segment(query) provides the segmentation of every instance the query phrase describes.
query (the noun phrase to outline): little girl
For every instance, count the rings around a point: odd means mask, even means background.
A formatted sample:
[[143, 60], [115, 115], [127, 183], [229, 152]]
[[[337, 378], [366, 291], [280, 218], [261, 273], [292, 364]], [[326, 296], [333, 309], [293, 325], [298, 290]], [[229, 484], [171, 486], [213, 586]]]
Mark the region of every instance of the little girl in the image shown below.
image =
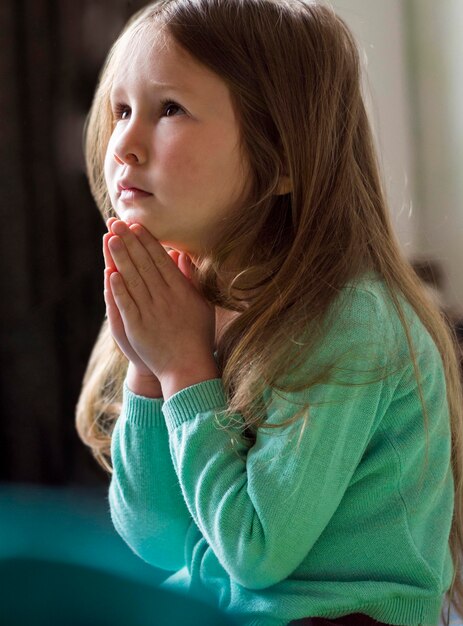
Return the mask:
[[346, 25], [325, 2], [294, 0], [161, 0], [136, 13], [114, 45], [102, 72], [86, 127], [86, 152], [91, 189], [109, 230], [104, 237], [106, 318], [89, 362], [77, 408], [78, 431], [102, 465], [112, 472], [109, 497], [113, 525], [131, 548], [151, 565], [176, 573], [164, 584], [206, 599], [246, 626], [379, 624], [436, 626], [447, 591], [461, 611], [463, 587], [459, 569], [462, 546], [462, 398], [454, 338], [398, 247], [391, 224], [361, 91], [361, 70], [356, 42]]

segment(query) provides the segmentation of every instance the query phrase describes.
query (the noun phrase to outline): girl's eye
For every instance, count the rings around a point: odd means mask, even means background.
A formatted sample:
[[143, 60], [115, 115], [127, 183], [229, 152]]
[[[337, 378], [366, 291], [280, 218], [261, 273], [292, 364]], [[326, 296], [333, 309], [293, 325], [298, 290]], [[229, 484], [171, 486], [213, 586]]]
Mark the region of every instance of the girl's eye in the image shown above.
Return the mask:
[[173, 110], [175, 111], [176, 110], [182, 113], [183, 113], [183, 109], [174, 101], [170, 100], [163, 100], [161, 103], [161, 107], [163, 112], [165, 112], [166, 117], [170, 117], [175, 116], [175, 112], [170, 114], [168, 112]]
[[114, 108], [113, 117], [114, 122], [127, 119], [125, 114], [130, 112], [129, 111], [129, 107], [126, 106], [128, 105], [120, 104], [116, 104]]
[[[172, 117], [176, 115], [184, 113], [183, 109], [175, 101], [169, 100], [163, 100], [161, 103], [161, 116]], [[128, 119], [130, 113], [130, 109], [127, 105], [120, 103], [122, 104], [116, 104], [114, 108], [113, 117], [114, 123], [117, 123], [119, 121]]]

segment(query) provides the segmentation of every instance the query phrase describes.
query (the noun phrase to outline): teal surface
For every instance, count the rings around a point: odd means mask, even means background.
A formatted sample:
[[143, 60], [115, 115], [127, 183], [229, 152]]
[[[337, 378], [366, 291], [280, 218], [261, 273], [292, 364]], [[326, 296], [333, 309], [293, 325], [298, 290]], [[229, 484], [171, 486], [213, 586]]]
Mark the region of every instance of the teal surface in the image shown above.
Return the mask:
[[0, 486], [0, 555], [2, 560], [10, 558], [23, 558], [68, 563], [121, 575], [135, 581], [157, 585], [170, 574], [154, 568], [144, 562], [132, 552], [115, 531], [111, 522], [106, 492], [100, 490], [90, 491], [80, 489], [42, 488], [24, 485], [16, 486]]
[[158, 585], [171, 573], [156, 569], [145, 563], [130, 550], [114, 530], [110, 518], [106, 492], [75, 489], [56, 489], [5, 485], [0, 487], [0, 626], [22, 626], [27, 624], [37, 626], [119, 626], [134, 626], [178, 624], [199, 625], [224, 625], [233, 623], [218, 611], [187, 596], [160, 589]]

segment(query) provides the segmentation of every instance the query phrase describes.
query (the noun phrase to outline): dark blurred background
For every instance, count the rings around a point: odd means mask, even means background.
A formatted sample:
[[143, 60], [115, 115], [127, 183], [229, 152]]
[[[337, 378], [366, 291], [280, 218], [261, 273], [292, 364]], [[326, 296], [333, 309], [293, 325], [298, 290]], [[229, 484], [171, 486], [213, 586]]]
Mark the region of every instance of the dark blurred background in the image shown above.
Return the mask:
[[[194, 622], [202, 609], [153, 589], [169, 574], [148, 565], [132, 552], [112, 527], [107, 497], [109, 477], [95, 462], [88, 448], [79, 440], [75, 427], [75, 408], [88, 358], [104, 318], [102, 236], [106, 228], [88, 189], [83, 154], [83, 127], [104, 58], [129, 16], [146, 3], [139, 1], [103, 0], [0, 0], [0, 170], [2, 219], [0, 229], [1, 278], [0, 501], [0, 624], [7, 626], [112, 625], [170, 624], [174, 605]], [[215, 613], [209, 624], [224, 623]]]
[[77, 436], [74, 423], [75, 407], [88, 357], [104, 318], [102, 238], [106, 228], [91, 196], [84, 170], [82, 135], [85, 118], [90, 106], [100, 70], [110, 46], [129, 17], [147, 2], [132, 0], [1, 0], [0, 5], [0, 171], [2, 195], [2, 215], [0, 248], [3, 283], [1, 309], [1, 366], [0, 481], [51, 485], [104, 485], [108, 479]]

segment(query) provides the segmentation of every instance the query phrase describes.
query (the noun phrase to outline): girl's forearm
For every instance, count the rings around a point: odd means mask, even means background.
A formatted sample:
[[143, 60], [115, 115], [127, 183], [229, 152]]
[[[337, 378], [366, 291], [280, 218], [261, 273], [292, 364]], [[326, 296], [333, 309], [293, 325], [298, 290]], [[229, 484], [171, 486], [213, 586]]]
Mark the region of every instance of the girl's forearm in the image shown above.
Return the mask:
[[172, 462], [169, 446], [169, 435], [161, 410], [164, 401], [124, 394], [124, 400], [119, 418], [112, 433], [111, 454], [113, 469], [109, 491], [110, 513], [116, 530], [133, 551], [152, 566], [172, 571], [180, 569], [186, 564], [184, 555], [186, 535], [192, 520], [184, 500]]

